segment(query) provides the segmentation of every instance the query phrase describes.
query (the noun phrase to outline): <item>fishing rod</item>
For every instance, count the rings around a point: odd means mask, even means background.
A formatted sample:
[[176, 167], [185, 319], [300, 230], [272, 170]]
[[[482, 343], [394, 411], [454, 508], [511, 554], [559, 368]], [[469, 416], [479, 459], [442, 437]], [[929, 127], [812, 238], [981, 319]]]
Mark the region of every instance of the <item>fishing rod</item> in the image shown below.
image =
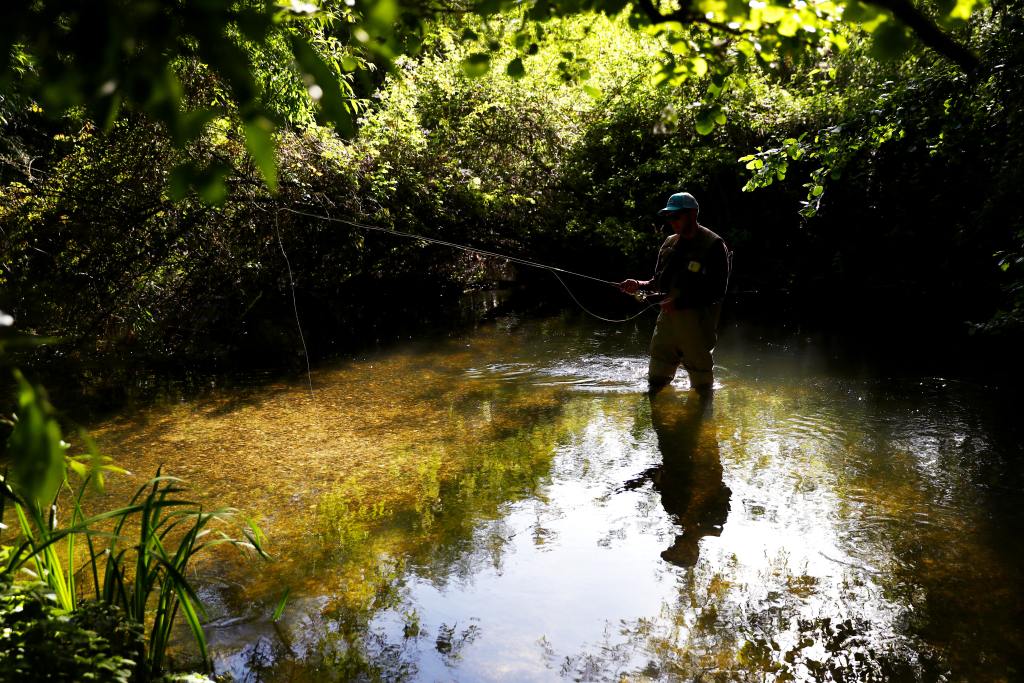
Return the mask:
[[[288, 207], [279, 207], [279, 211], [285, 211], [293, 214], [330, 222], [344, 224], [361, 230], [377, 232], [421, 241], [480, 255], [503, 259], [515, 263], [548, 271], [555, 277], [579, 308], [589, 315], [601, 321], [613, 323], [625, 323], [637, 318], [649, 310], [660, 305], [660, 301], [650, 304], [635, 314], [623, 319], [613, 319], [601, 316], [591, 311], [582, 304], [559, 274], [590, 280], [618, 288], [619, 283], [570, 270], [496, 252], [477, 248], [454, 242], [407, 232], [309, 212]], [[665, 296], [660, 293], [638, 293], [637, 300], [642, 303], [655, 296]]]

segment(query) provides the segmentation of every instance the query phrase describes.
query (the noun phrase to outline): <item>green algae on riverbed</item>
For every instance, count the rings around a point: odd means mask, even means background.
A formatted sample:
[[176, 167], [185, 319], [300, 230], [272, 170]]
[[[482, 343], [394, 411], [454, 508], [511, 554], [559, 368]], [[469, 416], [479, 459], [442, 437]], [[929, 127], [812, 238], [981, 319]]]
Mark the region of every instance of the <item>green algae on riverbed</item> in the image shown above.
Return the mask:
[[[94, 429], [103, 449], [141, 476], [163, 463], [209, 505], [234, 505], [259, 515], [278, 560], [245, 565], [220, 556], [200, 569], [201, 593], [212, 608], [208, 631], [218, 671], [251, 680], [446, 679], [482, 680], [746, 678], [955, 679], [1012, 679], [1021, 653], [1020, 540], [1021, 512], [1012, 502], [1019, 475], [1009, 454], [1017, 434], [997, 421], [997, 406], [972, 387], [929, 378], [882, 379], [831, 363], [814, 350], [732, 339], [718, 352], [720, 386], [708, 411], [680, 386], [652, 408], [643, 392], [645, 330], [596, 327], [554, 319], [520, 324], [511, 319], [460, 338], [385, 352], [314, 371], [312, 396], [304, 378], [153, 406]], [[285, 586], [292, 594], [280, 623], [269, 618]], [[124, 482], [107, 493], [112, 501], [130, 488]]]

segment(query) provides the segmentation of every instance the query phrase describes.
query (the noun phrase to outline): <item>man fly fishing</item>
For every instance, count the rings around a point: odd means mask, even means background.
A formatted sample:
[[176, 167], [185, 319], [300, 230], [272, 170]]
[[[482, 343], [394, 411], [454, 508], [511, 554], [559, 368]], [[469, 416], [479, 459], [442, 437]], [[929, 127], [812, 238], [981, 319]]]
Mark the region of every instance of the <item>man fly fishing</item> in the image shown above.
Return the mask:
[[620, 290], [631, 295], [641, 290], [662, 293], [661, 309], [651, 341], [648, 377], [649, 393], [653, 396], [672, 381], [680, 364], [687, 370], [691, 386], [701, 395], [710, 394], [713, 384], [713, 351], [717, 338], [717, 326], [728, 283], [730, 266], [730, 252], [720, 236], [698, 223], [699, 204], [690, 193], [682, 192], [672, 195], [659, 214], [673, 231], [660, 248], [653, 278], [645, 281], [629, 279], [617, 284]]

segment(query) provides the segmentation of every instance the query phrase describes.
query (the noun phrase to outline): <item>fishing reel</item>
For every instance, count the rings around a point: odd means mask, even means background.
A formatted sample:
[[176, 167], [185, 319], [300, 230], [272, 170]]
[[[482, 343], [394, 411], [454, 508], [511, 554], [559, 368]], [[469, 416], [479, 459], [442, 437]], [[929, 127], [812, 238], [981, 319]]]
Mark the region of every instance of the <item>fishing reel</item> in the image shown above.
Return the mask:
[[648, 291], [639, 289], [632, 295], [637, 302], [642, 304], [649, 303], [659, 302], [667, 296], [667, 293]]

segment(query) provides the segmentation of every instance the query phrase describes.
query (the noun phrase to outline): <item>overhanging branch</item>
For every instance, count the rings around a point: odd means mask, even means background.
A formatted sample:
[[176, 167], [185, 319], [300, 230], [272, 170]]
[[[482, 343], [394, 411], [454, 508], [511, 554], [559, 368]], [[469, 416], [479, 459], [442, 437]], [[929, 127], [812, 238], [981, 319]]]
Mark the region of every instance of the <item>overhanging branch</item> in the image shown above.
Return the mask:
[[920, 11], [908, 0], [862, 0], [865, 2], [890, 11], [894, 17], [910, 28], [925, 45], [954, 62], [966, 73], [971, 73], [977, 69], [981, 61], [969, 48], [953, 39], [949, 34], [943, 31], [929, 18]]
[[746, 32], [723, 23], [717, 22], [695, 12], [689, 7], [679, 9], [663, 15], [654, 5], [652, 0], [636, 0], [638, 6], [653, 24], [675, 21], [686, 24], [698, 23], [706, 25], [722, 32], [737, 36], [744, 36]]
[[[898, 20], [911, 29], [918, 38], [928, 47], [957, 64], [964, 72], [971, 73], [980, 66], [980, 59], [966, 46], [958, 42], [913, 5], [909, 0], [862, 0], [865, 2], [888, 11]], [[746, 35], [743, 31], [719, 22], [712, 21], [694, 11], [688, 6], [663, 14], [654, 4], [653, 0], [636, 0], [636, 5], [653, 24], [675, 21], [682, 23], [702, 23], [720, 31], [734, 35]]]

